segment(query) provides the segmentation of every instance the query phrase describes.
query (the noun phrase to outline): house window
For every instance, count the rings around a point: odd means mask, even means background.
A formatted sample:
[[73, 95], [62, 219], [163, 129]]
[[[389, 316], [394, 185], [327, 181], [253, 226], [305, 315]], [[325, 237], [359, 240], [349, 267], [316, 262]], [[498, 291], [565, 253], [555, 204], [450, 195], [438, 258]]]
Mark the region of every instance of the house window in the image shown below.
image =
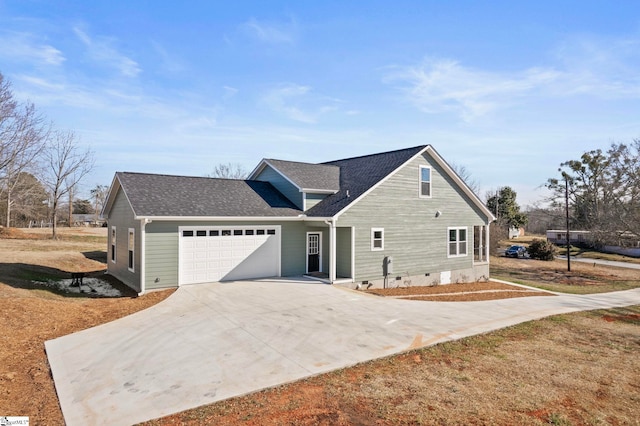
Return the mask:
[[260, 229], [256, 230], [256, 235], [265, 235], [265, 230], [263, 229]]
[[209, 232], [209, 236], [219, 236], [219, 231], [217, 230], [210, 230]]
[[243, 235], [243, 231], [241, 230], [234, 230], [233, 233], [234, 236], [241, 236]]
[[384, 250], [384, 228], [371, 228], [371, 251], [379, 251]]
[[194, 235], [194, 231], [190, 230], [186, 230], [182, 232], [183, 237], [193, 237]]
[[487, 230], [487, 226], [474, 226], [474, 242], [473, 240], [474, 248], [474, 262], [486, 262], [488, 259], [488, 245]]
[[129, 228], [128, 233], [128, 267], [129, 271], [134, 272], [134, 261], [135, 239], [135, 231], [133, 228]]
[[111, 230], [111, 259], [114, 264], [116, 261], [116, 227], [112, 225]]
[[196, 236], [200, 237], [201, 236], [206, 236], [207, 234], [206, 230], [197, 230], [196, 232]]
[[450, 257], [467, 256], [467, 227], [461, 227], [459, 228], [448, 228], [448, 256]]
[[427, 198], [431, 198], [431, 168], [424, 166], [420, 166], [420, 197]]

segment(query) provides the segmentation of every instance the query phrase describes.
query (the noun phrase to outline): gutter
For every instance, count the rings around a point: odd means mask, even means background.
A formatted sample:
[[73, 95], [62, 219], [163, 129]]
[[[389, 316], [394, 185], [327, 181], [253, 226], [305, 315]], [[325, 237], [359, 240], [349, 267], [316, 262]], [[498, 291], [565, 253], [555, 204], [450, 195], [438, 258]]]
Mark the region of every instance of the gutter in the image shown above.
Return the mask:
[[153, 221], [147, 218], [141, 219], [140, 234], [140, 288], [141, 290], [138, 294], [139, 297], [145, 294], [146, 288], [146, 264], [145, 260], [146, 254], [146, 224], [150, 223]]

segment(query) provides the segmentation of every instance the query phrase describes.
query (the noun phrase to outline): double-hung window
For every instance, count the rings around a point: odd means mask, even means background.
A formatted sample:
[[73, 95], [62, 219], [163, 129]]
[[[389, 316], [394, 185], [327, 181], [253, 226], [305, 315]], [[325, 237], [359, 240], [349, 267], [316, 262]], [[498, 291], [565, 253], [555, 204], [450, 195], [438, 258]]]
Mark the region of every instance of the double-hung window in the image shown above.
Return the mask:
[[384, 250], [384, 228], [371, 228], [371, 251], [379, 251]]
[[133, 228], [129, 228], [128, 233], [128, 267], [129, 271], [134, 272], [134, 261], [135, 239], [135, 231]]
[[431, 168], [426, 166], [420, 166], [419, 172], [420, 174], [420, 189], [419, 196], [423, 198], [429, 198], [432, 196], [431, 173]]
[[116, 226], [112, 226], [111, 229], [111, 260], [114, 264], [116, 261], [116, 234], [117, 236], [116, 230]]
[[448, 256], [452, 257], [467, 256], [467, 227], [459, 227], [457, 228], [448, 228]]

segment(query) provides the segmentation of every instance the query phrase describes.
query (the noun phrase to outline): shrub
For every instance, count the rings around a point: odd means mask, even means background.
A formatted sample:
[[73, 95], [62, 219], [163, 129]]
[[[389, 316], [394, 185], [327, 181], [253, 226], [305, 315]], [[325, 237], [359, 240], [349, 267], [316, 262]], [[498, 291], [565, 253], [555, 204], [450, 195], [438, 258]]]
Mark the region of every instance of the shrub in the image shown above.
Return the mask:
[[555, 245], [550, 242], [546, 240], [540, 239], [534, 239], [529, 246], [528, 251], [531, 258], [541, 260], [549, 261], [554, 260], [557, 253], [557, 249]]

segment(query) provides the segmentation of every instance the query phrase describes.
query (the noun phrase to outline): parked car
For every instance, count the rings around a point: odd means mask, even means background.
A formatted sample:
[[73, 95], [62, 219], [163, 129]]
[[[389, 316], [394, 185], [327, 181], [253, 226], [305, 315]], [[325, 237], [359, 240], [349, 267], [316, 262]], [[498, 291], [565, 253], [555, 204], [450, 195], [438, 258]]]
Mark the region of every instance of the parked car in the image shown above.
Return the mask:
[[506, 257], [521, 258], [525, 257], [526, 248], [523, 246], [516, 245], [512, 245], [506, 249], [505, 254]]

